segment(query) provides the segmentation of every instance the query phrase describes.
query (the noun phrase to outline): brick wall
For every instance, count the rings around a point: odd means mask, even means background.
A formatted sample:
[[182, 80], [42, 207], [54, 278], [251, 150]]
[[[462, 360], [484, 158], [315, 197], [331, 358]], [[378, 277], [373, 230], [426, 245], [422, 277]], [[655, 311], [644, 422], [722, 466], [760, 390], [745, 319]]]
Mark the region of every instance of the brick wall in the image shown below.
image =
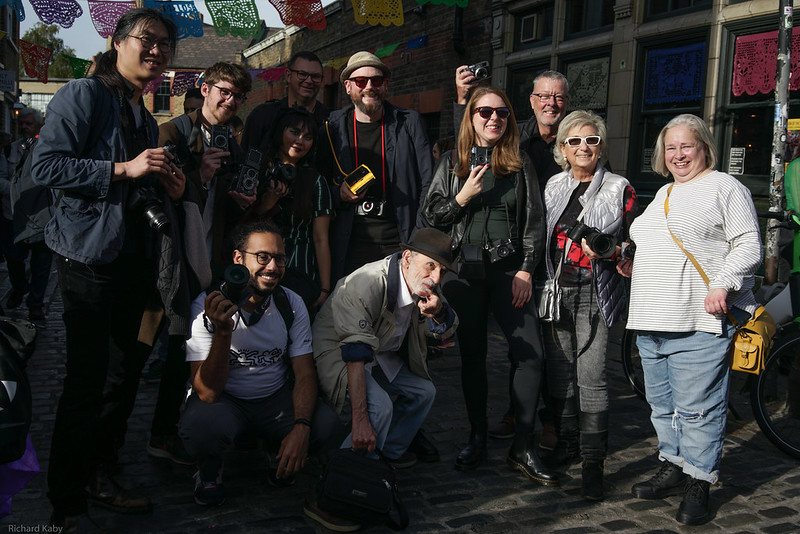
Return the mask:
[[[490, 59], [490, 27], [491, 11], [489, 2], [472, 2], [463, 10], [462, 29], [464, 53], [457, 53], [452, 39], [456, 8], [448, 6], [425, 4], [423, 14], [417, 14], [412, 11], [418, 4], [412, 0], [404, 0], [404, 22], [403, 26], [360, 25], [355, 22], [351, 2], [342, 2], [343, 8], [328, 16], [326, 29], [321, 31], [301, 30], [290, 34], [246, 60], [248, 68], [266, 68], [285, 65], [292, 52], [298, 50], [309, 50], [317, 54], [323, 62], [352, 54], [360, 50], [372, 50], [398, 42], [402, 43], [393, 53], [382, 60], [392, 69], [388, 98], [394, 104], [416, 110], [423, 114], [432, 143], [439, 135], [452, 134], [452, 103], [455, 98], [454, 75], [456, 66]], [[243, 117], [257, 104], [270, 99], [285, 96], [285, 81], [267, 83], [256, 79], [246, 107], [238, 114]], [[346, 106], [350, 102], [339, 81], [339, 69], [326, 68], [324, 84], [334, 86], [320, 92], [320, 98], [333, 109]], [[407, 51], [406, 42], [427, 34], [427, 45], [422, 48]], [[329, 93], [337, 94], [335, 102], [324, 96]]]

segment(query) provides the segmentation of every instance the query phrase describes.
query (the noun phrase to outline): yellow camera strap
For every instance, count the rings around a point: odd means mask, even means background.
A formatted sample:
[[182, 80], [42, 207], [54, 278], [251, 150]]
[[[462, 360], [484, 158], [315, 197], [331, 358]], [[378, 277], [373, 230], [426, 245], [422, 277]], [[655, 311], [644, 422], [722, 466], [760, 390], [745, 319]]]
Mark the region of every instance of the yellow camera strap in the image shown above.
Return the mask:
[[[336, 155], [335, 151], [330, 134], [328, 125], [328, 121], [326, 119], [325, 123], [325, 127], [331, 150], [334, 160], [342, 176], [347, 176], [347, 174], [342, 168], [340, 164]], [[339, 185], [335, 179], [334, 181], [335, 185]]]

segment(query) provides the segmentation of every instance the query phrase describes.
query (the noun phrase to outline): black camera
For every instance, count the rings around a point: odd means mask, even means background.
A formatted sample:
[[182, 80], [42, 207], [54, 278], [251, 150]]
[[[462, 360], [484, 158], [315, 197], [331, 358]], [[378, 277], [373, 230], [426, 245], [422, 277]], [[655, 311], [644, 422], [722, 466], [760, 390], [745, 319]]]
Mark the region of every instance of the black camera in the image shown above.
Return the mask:
[[633, 259], [635, 255], [636, 249], [636, 244], [631, 241], [630, 242], [626, 242], [621, 245], [621, 251], [620, 255], [622, 259]]
[[143, 186], [133, 189], [128, 205], [132, 211], [141, 213], [150, 227], [154, 230], [167, 234], [169, 230], [170, 224], [163, 208], [163, 203], [154, 188], [150, 186]]
[[491, 155], [489, 147], [480, 147], [476, 146], [471, 149], [469, 162], [470, 164], [470, 170], [490, 163], [491, 159]]
[[244, 265], [238, 264], [228, 265], [223, 274], [223, 279], [219, 287], [219, 290], [223, 296], [235, 304], [241, 309], [244, 303], [253, 295], [253, 291], [249, 284], [250, 276], [250, 272]]
[[181, 168], [184, 166], [190, 155], [187, 147], [182, 145], [177, 145], [173, 143], [168, 143], [162, 147], [164, 150], [173, 156], [172, 163], [174, 163], [177, 167]]
[[262, 154], [258, 149], [249, 149], [245, 160], [239, 167], [238, 173], [232, 178], [229, 189], [230, 191], [234, 191], [250, 197], [257, 189], [259, 182]]
[[356, 211], [357, 215], [376, 217], [383, 217], [386, 210], [386, 202], [382, 200], [377, 201], [371, 200], [366, 200], [356, 206]]
[[291, 196], [293, 192], [293, 185], [296, 175], [296, 169], [293, 165], [281, 163], [276, 161], [269, 169], [267, 172], [267, 177], [269, 182], [275, 181], [276, 182], [280, 182], [286, 184], [288, 189], [287, 196]]
[[[227, 125], [212, 125], [210, 133], [210, 142], [209, 147], [219, 149], [223, 151], [230, 152], [230, 131]], [[221, 162], [221, 171], [235, 171], [235, 163], [229, 158], [224, 158]]]
[[581, 240], [585, 238], [589, 247], [602, 258], [610, 258], [614, 253], [616, 249], [616, 240], [613, 235], [600, 232], [598, 229], [588, 226], [577, 220], [574, 225], [567, 231], [567, 236], [580, 246]]
[[491, 263], [495, 263], [504, 259], [514, 254], [516, 250], [511, 240], [507, 238], [505, 239], [493, 240], [483, 246], [488, 256]]
[[466, 70], [472, 72], [475, 78], [473, 82], [482, 80], [489, 77], [489, 61], [482, 61], [475, 64], [468, 66]]

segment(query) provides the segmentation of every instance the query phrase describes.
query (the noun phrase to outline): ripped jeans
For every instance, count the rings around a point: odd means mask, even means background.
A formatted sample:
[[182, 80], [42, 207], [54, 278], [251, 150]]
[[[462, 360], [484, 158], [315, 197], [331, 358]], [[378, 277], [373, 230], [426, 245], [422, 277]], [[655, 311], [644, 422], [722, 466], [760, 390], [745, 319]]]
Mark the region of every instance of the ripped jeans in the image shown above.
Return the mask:
[[[683, 472], [694, 478], [714, 483], [718, 481], [726, 424], [730, 365], [728, 353], [734, 328], [725, 318], [721, 337], [705, 332], [639, 332], [637, 342], [643, 367], [647, 398], [651, 408], [651, 420], [658, 437], [659, 460], [668, 461], [682, 468]], [[732, 309], [736, 319], [746, 321], [750, 315], [740, 309]]]

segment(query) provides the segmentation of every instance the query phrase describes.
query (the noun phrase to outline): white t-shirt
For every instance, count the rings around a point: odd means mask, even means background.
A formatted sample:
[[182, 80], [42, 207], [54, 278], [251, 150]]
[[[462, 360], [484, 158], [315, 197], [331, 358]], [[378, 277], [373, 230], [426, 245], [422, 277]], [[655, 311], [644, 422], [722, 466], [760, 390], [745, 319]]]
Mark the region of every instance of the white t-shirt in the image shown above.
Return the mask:
[[[229, 375], [224, 390], [235, 397], [243, 399], [253, 399], [266, 397], [276, 392], [285, 382], [288, 365], [284, 358], [287, 336], [286, 324], [275, 304], [272, 300], [261, 319], [251, 327], [246, 326], [250, 314], [242, 312], [234, 316], [236, 325], [232, 335], [229, 362]], [[294, 320], [288, 337], [292, 340], [288, 350], [289, 358], [312, 353], [312, 338], [308, 313], [302, 299], [291, 290], [284, 288], [294, 313]], [[192, 303], [193, 320], [191, 337], [186, 341], [186, 361], [204, 361], [208, 356], [214, 336], [205, 329], [203, 316], [206, 293], [202, 293]]]

